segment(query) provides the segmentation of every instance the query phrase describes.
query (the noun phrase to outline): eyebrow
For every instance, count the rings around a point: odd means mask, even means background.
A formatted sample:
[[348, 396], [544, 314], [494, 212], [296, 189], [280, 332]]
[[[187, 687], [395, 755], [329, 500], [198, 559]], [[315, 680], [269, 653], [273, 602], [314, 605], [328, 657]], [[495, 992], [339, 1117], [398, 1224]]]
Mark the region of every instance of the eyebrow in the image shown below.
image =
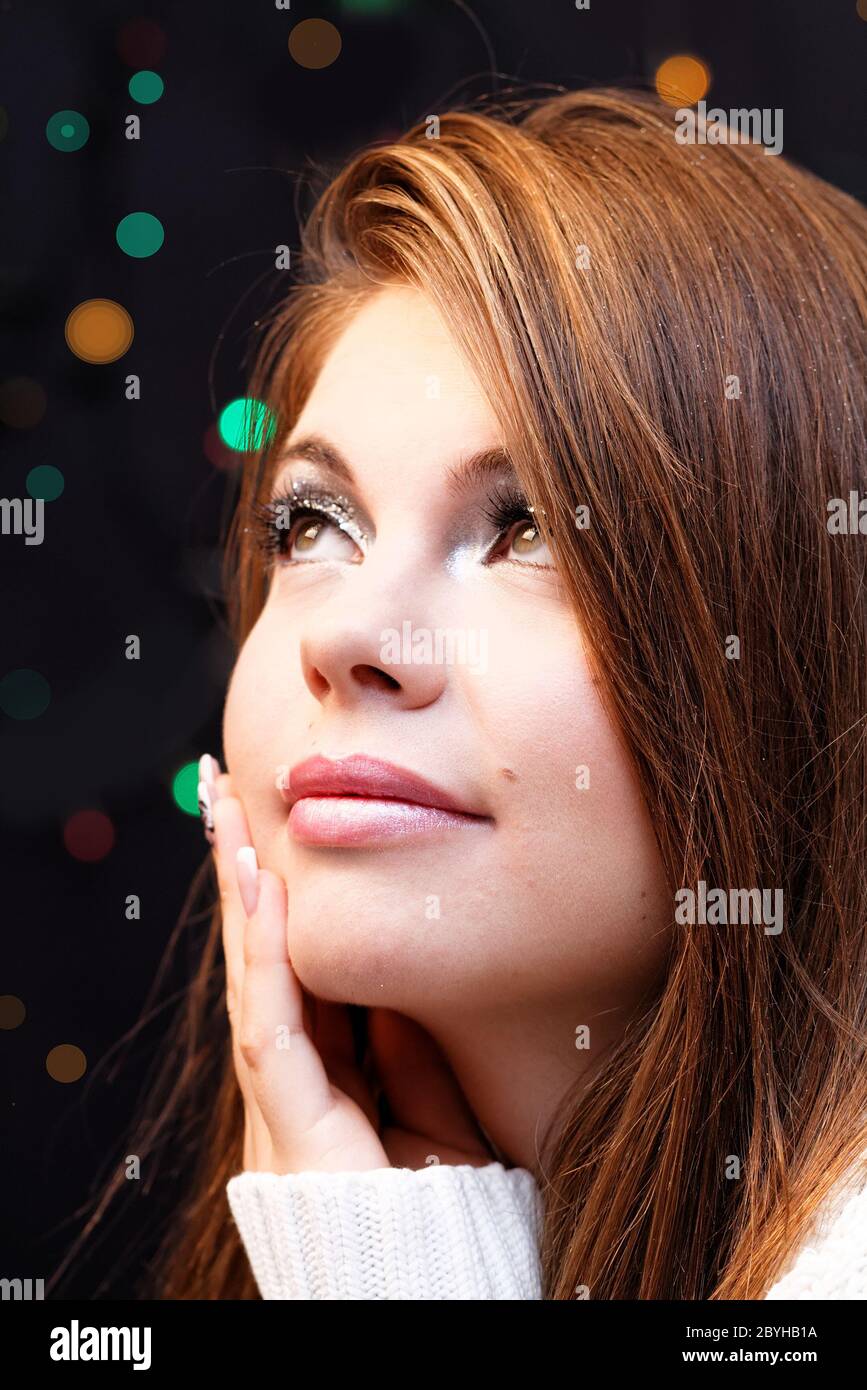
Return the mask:
[[[446, 488], [452, 497], [461, 497], [493, 476], [505, 475], [517, 482], [514, 466], [506, 450], [499, 445], [477, 451], [468, 457], [448, 467], [446, 471]], [[294, 460], [305, 460], [325, 469], [353, 488], [359, 488], [349, 463], [337, 447], [321, 435], [308, 434], [288, 444], [278, 460], [278, 467], [282, 467]]]

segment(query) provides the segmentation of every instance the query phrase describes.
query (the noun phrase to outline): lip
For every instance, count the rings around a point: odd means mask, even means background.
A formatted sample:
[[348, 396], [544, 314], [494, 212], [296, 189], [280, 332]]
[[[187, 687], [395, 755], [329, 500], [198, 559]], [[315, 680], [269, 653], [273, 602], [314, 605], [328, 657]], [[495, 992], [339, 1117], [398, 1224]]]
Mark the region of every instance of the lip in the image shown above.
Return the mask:
[[299, 843], [354, 847], [373, 847], [398, 839], [415, 838], [438, 831], [472, 827], [493, 822], [491, 817], [462, 803], [457, 797], [416, 773], [386, 761], [358, 753], [335, 761], [316, 754], [292, 768], [281, 792], [290, 809], [288, 830]]
[[333, 761], [321, 755], [313, 756], [294, 766], [289, 772], [288, 787], [283, 787], [283, 797], [292, 805], [302, 797], [341, 796], [357, 796], [375, 799], [391, 799], [487, 819], [483, 814], [463, 804], [453, 795], [419, 775], [389, 762], [359, 753]]

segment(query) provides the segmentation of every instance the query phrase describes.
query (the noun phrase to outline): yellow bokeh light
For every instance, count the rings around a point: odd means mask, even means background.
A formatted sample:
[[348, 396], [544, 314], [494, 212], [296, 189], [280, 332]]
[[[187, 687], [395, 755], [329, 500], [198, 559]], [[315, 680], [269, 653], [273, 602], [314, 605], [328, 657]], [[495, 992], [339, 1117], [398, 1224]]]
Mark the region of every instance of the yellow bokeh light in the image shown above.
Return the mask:
[[710, 86], [711, 75], [707, 65], [693, 55], [679, 54], [668, 58], [661, 63], [655, 74], [655, 85], [657, 93], [666, 104], [676, 107], [692, 106], [705, 96]]

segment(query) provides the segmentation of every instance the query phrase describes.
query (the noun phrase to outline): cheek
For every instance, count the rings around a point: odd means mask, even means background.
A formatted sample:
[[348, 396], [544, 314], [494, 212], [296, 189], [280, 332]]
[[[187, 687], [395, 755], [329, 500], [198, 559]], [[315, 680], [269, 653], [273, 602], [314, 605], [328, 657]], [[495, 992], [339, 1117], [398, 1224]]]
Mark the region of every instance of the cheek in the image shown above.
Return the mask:
[[628, 753], [617, 737], [594, 684], [574, 628], [542, 628], [523, 646], [521, 671], [514, 666], [495, 673], [493, 717], [501, 763], [517, 774], [513, 779], [499, 774], [503, 807], [498, 847], [499, 879], [511, 902], [505, 923], [512, 962], [542, 985], [557, 977], [565, 991], [580, 989], [582, 993], [639, 992], [657, 973], [666, 954], [672, 902], [653, 829]]
[[615, 985], [625, 994], [639, 993], [656, 975], [666, 955], [672, 902], [652, 824], [627, 752], [617, 738], [595, 692], [580, 727], [584, 754], [565, 770], [571, 780], [564, 810], [564, 851], [570, 857], [573, 901], [581, 907], [575, 918], [585, 959], [593, 962], [595, 982], [602, 988]]
[[273, 817], [280, 803], [277, 785], [282, 768], [292, 761], [290, 716], [304, 690], [296, 650], [283, 634], [275, 632], [271, 616], [266, 609], [250, 633], [238, 657], [228, 689], [223, 718], [223, 746], [234, 789], [244, 804], [251, 832], [258, 848], [266, 819]]

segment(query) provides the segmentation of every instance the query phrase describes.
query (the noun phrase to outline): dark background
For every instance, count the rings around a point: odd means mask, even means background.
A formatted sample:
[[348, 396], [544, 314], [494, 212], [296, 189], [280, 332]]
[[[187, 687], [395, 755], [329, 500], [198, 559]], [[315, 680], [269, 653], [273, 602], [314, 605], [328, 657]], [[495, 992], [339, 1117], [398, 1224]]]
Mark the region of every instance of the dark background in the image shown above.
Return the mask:
[[[26, 547], [22, 536], [0, 534], [1, 676], [22, 667], [41, 672], [52, 690], [46, 712], [25, 721], [0, 712], [0, 844], [2, 851], [0, 993], [23, 1000], [27, 1013], [20, 1026], [0, 1030], [2, 1133], [0, 1277], [50, 1277], [78, 1228], [65, 1222], [99, 1171], [126, 1155], [126, 1129], [161, 1021], [111, 1086], [102, 1075], [108, 1051], [136, 1021], [205, 846], [197, 819], [177, 808], [170, 789], [175, 772], [207, 749], [218, 754], [222, 699], [232, 660], [220, 599], [219, 540], [237, 476], [228, 450], [213, 464], [202, 445], [223, 406], [242, 393], [253, 322], [280, 291], [273, 247], [297, 244], [297, 215], [307, 207], [310, 175], [339, 166], [360, 144], [396, 135], [411, 122], [487, 91], [607, 83], [651, 85], [657, 64], [672, 53], [693, 52], [710, 66], [709, 106], [783, 108], [785, 154], [862, 199], [867, 191], [864, 133], [867, 26], [850, 0], [730, 0], [724, 5], [685, 0], [594, 0], [579, 13], [569, 0], [363, 0], [275, 7], [272, 0], [168, 0], [161, 4], [0, 0], [0, 100], [9, 122], [0, 142], [0, 284], [2, 323], [0, 386], [21, 375], [40, 382], [48, 404], [32, 428], [0, 424], [0, 496], [23, 498], [29, 470], [50, 463], [65, 477], [63, 495], [47, 505], [44, 543]], [[137, 1269], [121, 1269], [121, 1253], [156, 1205], [173, 1200], [170, 1176], [147, 1198], [129, 1182], [115, 1232], [95, 1258], [74, 1268], [67, 1296], [129, 1296]], [[92, 296], [118, 300], [132, 315], [136, 335], [127, 355], [106, 366], [79, 361], [64, 342], [65, 317]], [[306, 17], [328, 18], [340, 29], [343, 50], [330, 68], [300, 68], [287, 51], [288, 32]], [[84, 808], [102, 810], [114, 825], [115, 844], [98, 862], [80, 862], [63, 845], [67, 818]], [[125, 256], [113, 237], [119, 218], [137, 209], [155, 212], [166, 230], [163, 248], [147, 260]], [[154, 20], [166, 38], [163, 57], [130, 65], [118, 53], [118, 32], [136, 17]], [[91, 138], [77, 153], [53, 150], [44, 133], [50, 115], [67, 107], [87, 115]], [[61, 1042], [81, 1047], [88, 1064], [82, 1080], [64, 1085], [48, 1075], [45, 1056]], [[154, 68], [166, 82], [161, 101], [141, 107], [128, 96], [127, 82], [137, 67]], [[140, 374], [142, 400], [124, 399], [125, 377]], [[125, 660], [125, 637], [141, 636], [142, 660]], [[142, 139], [126, 140], [124, 117], [141, 116]], [[141, 920], [125, 919], [128, 894], [141, 896]]]

